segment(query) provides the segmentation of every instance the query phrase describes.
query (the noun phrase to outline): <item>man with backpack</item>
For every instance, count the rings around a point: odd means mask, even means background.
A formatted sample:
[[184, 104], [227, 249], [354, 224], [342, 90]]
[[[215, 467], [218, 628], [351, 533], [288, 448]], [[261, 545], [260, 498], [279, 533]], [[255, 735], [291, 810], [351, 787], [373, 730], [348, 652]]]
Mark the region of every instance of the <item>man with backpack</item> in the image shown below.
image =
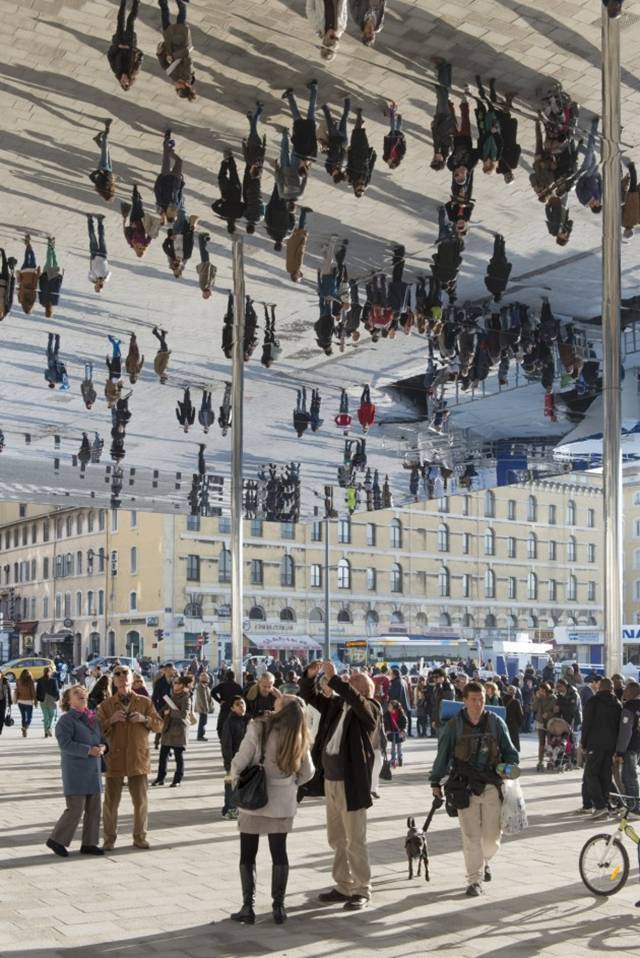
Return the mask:
[[519, 764], [519, 756], [510, 739], [505, 722], [496, 715], [485, 710], [485, 689], [480, 683], [472, 681], [466, 684], [463, 691], [463, 709], [448, 721], [439, 740], [438, 751], [430, 776], [433, 797], [442, 798], [441, 780], [448, 775], [445, 791], [448, 814], [460, 820], [466, 871], [467, 897], [478, 897], [482, 892], [482, 881], [490, 881], [492, 877], [489, 862], [499, 849], [501, 832], [502, 778], [497, 769], [501, 763]]

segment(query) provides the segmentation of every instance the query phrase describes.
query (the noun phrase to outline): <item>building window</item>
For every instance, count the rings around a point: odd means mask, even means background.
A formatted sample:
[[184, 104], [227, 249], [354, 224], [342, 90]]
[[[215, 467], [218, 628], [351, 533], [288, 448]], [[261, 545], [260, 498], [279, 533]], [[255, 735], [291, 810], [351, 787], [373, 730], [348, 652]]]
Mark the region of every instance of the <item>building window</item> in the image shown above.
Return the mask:
[[200, 557], [197, 555], [190, 554], [187, 556], [186, 577], [187, 581], [191, 581], [200, 582]]
[[398, 624], [402, 625], [405, 621], [402, 611], [398, 610], [394, 610], [391, 614], [390, 619], [390, 624]]
[[94, 531], [95, 521], [95, 514], [93, 511], [89, 511], [88, 516], [88, 532], [91, 533]]
[[50, 522], [48, 518], [43, 520], [42, 530], [43, 534], [43, 542], [48, 542], [50, 538]]
[[588, 601], [595, 602], [596, 600], [596, 581], [589, 581], [588, 584], [587, 597]]
[[516, 558], [517, 554], [517, 541], [515, 537], [508, 537], [507, 544], [507, 552], [508, 558]]
[[50, 561], [48, 557], [43, 557], [43, 579], [48, 581], [49, 577], [49, 563]]
[[311, 535], [311, 542], [322, 542], [322, 520], [314, 520], [312, 524]]
[[220, 516], [218, 523], [218, 530], [220, 534], [230, 534], [231, 530], [231, 520], [229, 516]]
[[634, 597], [636, 601], [640, 601], [640, 580], [635, 580], [634, 587]]
[[337, 624], [351, 624], [352, 620], [350, 612], [345, 609], [343, 609], [338, 612], [337, 617]]
[[463, 554], [468, 555], [471, 551], [471, 542], [472, 538], [470, 533], [463, 533], [462, 540], [462, 544]]
[[295, 524], [292, 522], [281, 522], [281, 535], [282, 539], [291, 540], [295, 540]]
[[[19, 544], [19, 530], [17, 527], [13, 529], [13, 544], [16, 548]], [[60, 538], [62, 533], [62, 520], [59, 520], [60, 534]]]
[[31, 543], [36, 545], [37, 541], [37, 524], [33, 523], [31, 527]]
[[187, 531], [195, 532], [199, 532], [201, 527], [201, 520], [199, 515], [187, 515], [186, 526]]
[[250, 532], [252, 537], [263, 538], [263, 520], [255, 518], [251, 519]]
[[516, 521], [516, 501], [511, 499], [512, 500], [508, 500], [507, 518], [511, 521]]
[[446, 495], [438, 498], [438, 502], [437, 507], [439, 512], [444, 513], [449, 513], [449, 499]]
[[557, 521], [557, 512], [556, 505], [552, 504], [548, 506], [548, 525], [556, 525]]
[[322, 566], [319, 564], [312, 564], [310, 570], [310, 584], [312, 588], [322, 588]]
[[130, 547], [130, 574], [137, 574], [137, 547]]
[[83, 555], [82, 551], [77, 551], [76, 556], [76, 575], [83, 575]]
[[73, 521], [72, 517], [67, 517], [66, 520], [65, 525], [66, 537], [71, 537], [73, 534]]
[[76, 617], [81, 617], [83, 608], [83, 594], [79, 590], [76, 594]]
[[589, 543], [587, 547], [587, 559], [589, 563], [595, 563], [596, 559], [596, 547], [594, 543]]
[[527, 517], [529, 522], [537, 522], [537, 501], [536, 496], [530, 495], [528, 499], [528, 504]]
[[516, 577], [508, 577], [508, 598], [512, 600], [517, 599], [517, 581]]
[[447, 524], [441, 524], [438, 529], [437, 536], [437, 549], [441, 552], [449, 552], [449, 530]]
[[403, 593], [403, 577], [402, 568], [399, 563], [394, 563], [391, 570], [391, 591], [394, 593]]
[[528, 598], [531, 600], [537, 600], [538, 596], [538, 584], [537, 575], [531, 571], [528, 576], [527, 582], [528, 588]]
[[390, 526], [390, 546], [394, 549], [402, 549], [402, 522], [398, 519], [393, 519]]
[[495, 518], [495, 495], [491, 490], [487, 490], [485, 494], [484, 512], [485, 518]]
[[130, 513], [130, 528], [133, 529], [137, 528], [137, 511], [135, 510], [131, 510]]
[[349, 518], [345, 518], [338, 521], [338, 542], [341, 544], [351, 544], [351, 523]]
[[470, 496], [465, 494], [462, 498], [462, 516], [469, 516], [470, 512]]
[[266, 621], [266, 616], [264, 611], [265, 610], [258, 606], [253, 606], [250, 610], [248, 616], [249, 620], [256, 621]]
[[291, 588], [295, 587], [295, 564], [293, 558], [286, 555], [282, 558], [280, 570], [280, 583], [282, 588]]
[[574, 500], [569, 500], [567, 504], [567, 524], [573, 526], [576, 524], [576, 508]]
[[572, 562], [576, 562], [577, 552], [577, 546], [575, 538], [572, 536], [568, 538], [567, 547], [567, 561]]
[[635, 536], [636, 538], [640, 538], [640, 519], [636, 519], [635, 524]]
[[367, 545], [371, 547], [376, 547], [376, 525], [372, 523], [367, 523]]
[[84, 517], [83, 513], [79, 513], [76, 520], [77, 532], [78, 535], [82, 535], [84, 531]]
[[337, 569], [338, 581], [338, 589], [351, 589], [351, 566], [348, 560], [343, 558], [338, 561]]
[[495, 556], [495, 532], [491, 529], [486, 529], [484, 536], [484, 549], [485, 555], [491, 556]]
[[590, 507], [587, 511], [587, 528], [595, 528], [595, 510]]
[[484, 581], [485, 591], [485, 598], [495, 598], [495, 572], [491, 569], [487, 569], [485, 573]]
[[557, 546], [555, 540], [549, 540], [548, 545], [548, 559], [551, 561], [555, 561], [557, 557]]
[[103, 590], [98, 590], [98, 615], [104, 615], [105, 609], [105, 594]]
[[37, 578], [37, 560], [33, 558], [30, 562], [30, 580], [33, 581]]
[[98, 569], [99, 573], [103, 573], [105, 570], [106, 555], [105, 551], [103, 547], [100, 547], [98, 555]]
[[576, 576], [570, 575], [568, 579], [567, 590], [567, 601], [577, 601], [577, 581]]
[[[222, 548], [218, 557], [218, 583], [231, 583], [231, 551], [225, 548]], [[197, 581], [199, 581], [199, 557], [195, 556], [193, 558], [198, 560], [198, 577]]]
[[471, 594], [471, 575], [465, 573], [462, 577], [462, 593], [464, 598], [469, 598]]
[[537, 559], [538, 552], [537, 545], [537, 538], [534, 533], [530, 533], [528, 537], [527, 544], [527, 555], [528, 559], [533, 560]]
[[111, 509], [111, 533], [117, 533], [118, 529], [118, 511], [115, 509]]
[[49, 616], [49, 596], [45, 595], [43, 598], [43, 619], [47, 619]]
[[450, 593], [450, 575], [447, 567], [442, 567], [438, 573], [439, 585], [439, 595], [442, 597], [449, 597]]
[[106, 512], [103, 508], [98, 511], [98, 527], [99, 531], [104, 531], [106, 527]]
[[62, 617], [62, 593], [56, 593], [55, 600], [55, 617], [58, 619]]
[[375, 568], [369, 567], [367, 570], [367, 589], [370, 591], [375, 591], [377, 587], [377, 572]]
[[548, 584], [548, 599], [551, 603], [557, 601], [557, 584], [555, 579], [549, 579]]
[[250, 580], [252, 585], [263, 586], [263, 564], [262, 560], [252, 559], [250, 567]]
[[72, 613], [72, 596], [70, 592], [66, 592], [64, 596], [64, 618], [70, 618]]
[[281, 610], [279, 617], [281, 621], [292, 622], [296, 621], [295, 611], [290, 608], [286, 607]]
[[135, 591], [131, 591], [129, 597], [129, 611], [137, 611], [137, 594]]
[[309, 623], [322, 623], [324, 620], [324, 615], [322, 610], [316, 607], [311, 610], [309, 614]]

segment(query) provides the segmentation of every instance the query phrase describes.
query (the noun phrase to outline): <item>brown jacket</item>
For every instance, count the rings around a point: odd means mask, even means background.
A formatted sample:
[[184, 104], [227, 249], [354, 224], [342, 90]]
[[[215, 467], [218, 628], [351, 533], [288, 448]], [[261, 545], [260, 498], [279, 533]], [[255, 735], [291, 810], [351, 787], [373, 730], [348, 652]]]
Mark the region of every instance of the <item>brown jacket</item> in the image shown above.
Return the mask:
[[17, 272], [18, 284], [18, 292], [17, 297], [25, 313], [29, 314], [36, 302], [40, 272], [40, 267], [33, 269], [21, 270]]
[[178, 710], [176, 711], [167, 706], [163, 711], [164, 725], [161, 741], [162, 746], [186, 748], [187, 744], [188, 731], [190, 723], [189, 715], [190, 711], [190, 695], [186, 691], [179, 694], [175, 692], [171, 697]]
[[154, 361], [154, 370], [159, 377], [162, 377], [166, 375], [166, 371], [169, 363], [169, 358], [171, 354], [171, 351], [161, 351], [159, 350], [156, 355]]
[[[166, 72], [173, 83], [180, 81], [191, 83], [193, 71], [193, 65], [191, 55], [193, 48], [190, 28], [188, 24], [176, 24], [169, 26], [163, 33], [163, 41], [158, 45], [157, 54], [158, 60], [162, 68]], [[173, 63], [177, 64], [171, 69]]]
[[130, 777], [149, 774], [150, 769], [149, 731], [160, 733], [163, 727], [162, 720], [156, 711], [150, 699], [132, 692], [128, 709], [129, 713], [139, 712], [147, 718], [147, 723], [119, 722], [110, 726], [109, 721], [115, 712], [124, 708], [120, 696], [116, 694], [104, 700], [97, 710], [97, 716], [104, 736], [109, 746], [109, 751], [105, 757], [107, 777]]
[[286, 249], [286, 267], [287, 271], [292, 277], [299, 271], [301, 271], [304, 258], [308, 233], [306, 230], [296, 229], [291, 235], [287, 242]]
[[631, 229], [640, 224], [640, 192], [634, 191], [628, 191], [624, 203], [622, 211], [622, 227], [625, 229]]

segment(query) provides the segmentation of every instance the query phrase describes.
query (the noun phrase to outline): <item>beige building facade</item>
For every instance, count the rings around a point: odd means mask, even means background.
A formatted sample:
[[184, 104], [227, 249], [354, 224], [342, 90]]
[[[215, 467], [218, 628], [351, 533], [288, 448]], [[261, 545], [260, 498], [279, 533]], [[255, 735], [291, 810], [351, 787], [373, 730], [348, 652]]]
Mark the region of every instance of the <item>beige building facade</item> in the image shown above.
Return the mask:
[[[555, 625], [602, 625], [602, 501], [599, 481], [581, 476], [455, 496], [395, 509], [296, 525], [245, 521], [244, 626], [247, 647], [268, 649], [276, 643], [303, 650], [323, 641], [325, 626], [325, 575], [330, 575], [329, 632], [335, 646], [367, 637], [372, 644], [386, 636], [410, 645], [419, 637], [446, 644], [491, 647], [492, 639], [522, 635], [549, 640]], [[214, 660], [229, 653], [231, 561], [229, 546], [229, 520], [81, 508], [59, 509], [5, 503], [0, 509], [0, 607], [5, 632], [11, 632], [13, 652], [65, 650], [77, 662], [91, 653], [148, 655], [154, 658], [185, 658], [204, 644], [204, 654]], [[329, 563], [326, 569], [324, 536], [329, 530]]]

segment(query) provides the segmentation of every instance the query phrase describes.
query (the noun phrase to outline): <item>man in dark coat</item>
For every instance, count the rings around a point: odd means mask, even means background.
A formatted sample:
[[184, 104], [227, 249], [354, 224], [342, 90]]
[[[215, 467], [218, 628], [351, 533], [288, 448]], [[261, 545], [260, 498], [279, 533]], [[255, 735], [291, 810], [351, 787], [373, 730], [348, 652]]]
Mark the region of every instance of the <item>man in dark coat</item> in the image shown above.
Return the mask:
[[135, 80], [144, 59], [142, 51], [137, 47], [137, 39], [135, 29], [135, 23], [139, 9], [139, 0], [133, 0], [131, 9], [125, 23], [125, 17], [128, 0], [120, 0], [116, 29], [107, 54], [109, 64], [122, 89], [127, 92]]
[[218, 172], [218, 183], [221, 194], [221, 198], [212, 203], [212, 210], [219, 216], [227, 222], [228, 233], [235, 233], [235, 222], [244, 216], [245, 206], [242, 197], [242, 184], [240, 180], [235, 161], [231, 151], [226, 151]]
[[220, 710], [217, 723], [217, 734], [220, 739], [225, 720], [230, 712], [231, 705], [236, 697], [244, 695], [242, 688], [235, 680], [235, 674], [232, 670], [228, 670], [225, 674], [224, 679], [213, 688], [211, 693], [213, 698], [220, 706]]
[[[321, 716], [319, 733], [324, 743], [319, 761], [324, 773], [328, 841], [335, 853], [333, 868], [335, 887], [319, 896], [322, 902], [342, 903], [346, 911], [357, 911], [367, 907], [371, 896], [371, 876], [366, 843], [367, 810], [371, 805], [371, 781], [374, 758], [374, 744], [380, 728], [380, 710], [374, 699], [374, 687], [369, 675], [354, 672], [346, 681], [336, 675], [332, 661], [315, 662], [307, 668], [300, 681], [300, 696], [318, 710]], [[321, 667], [327, 691], [323, 691], [315, 682]]]
[[494, 241], [493, 254], [489, 262], [485, 279], [485, 284], [490, 293], [492, 294], [495, 302], [499, 302], [506, 289], [512, 266], [506, 257], [504, 236], [496, 234]]
[[622, 711], [620, 703], [613, 692], [613, 685], [610, 679], [604, 678], [599, 681], [599, 690], [586, 704], [583, 718], [581, 744], [586, 756], [585, 772], [584, 776], [586, 789], [594, 807], [592, 818], [602, 818], [607, 817], [609, 794], [612, 789], [612, 764], [616, 748]]
[[[246, 713], [246, 702], [242, 696], [238, 696], [232, 701], [229, 713], [222, 728], [221, 740], [221, 748], [225, 772], [229, 773], [232, 759], [240, 747], [246, 731], [248, 720]], [[238, 818], [238, 812], [232, 798], [232, 786], [230, 782], [225, 781], [224, 805], [222, 811], [222, 816], [227, 819], [234, 820]]]

